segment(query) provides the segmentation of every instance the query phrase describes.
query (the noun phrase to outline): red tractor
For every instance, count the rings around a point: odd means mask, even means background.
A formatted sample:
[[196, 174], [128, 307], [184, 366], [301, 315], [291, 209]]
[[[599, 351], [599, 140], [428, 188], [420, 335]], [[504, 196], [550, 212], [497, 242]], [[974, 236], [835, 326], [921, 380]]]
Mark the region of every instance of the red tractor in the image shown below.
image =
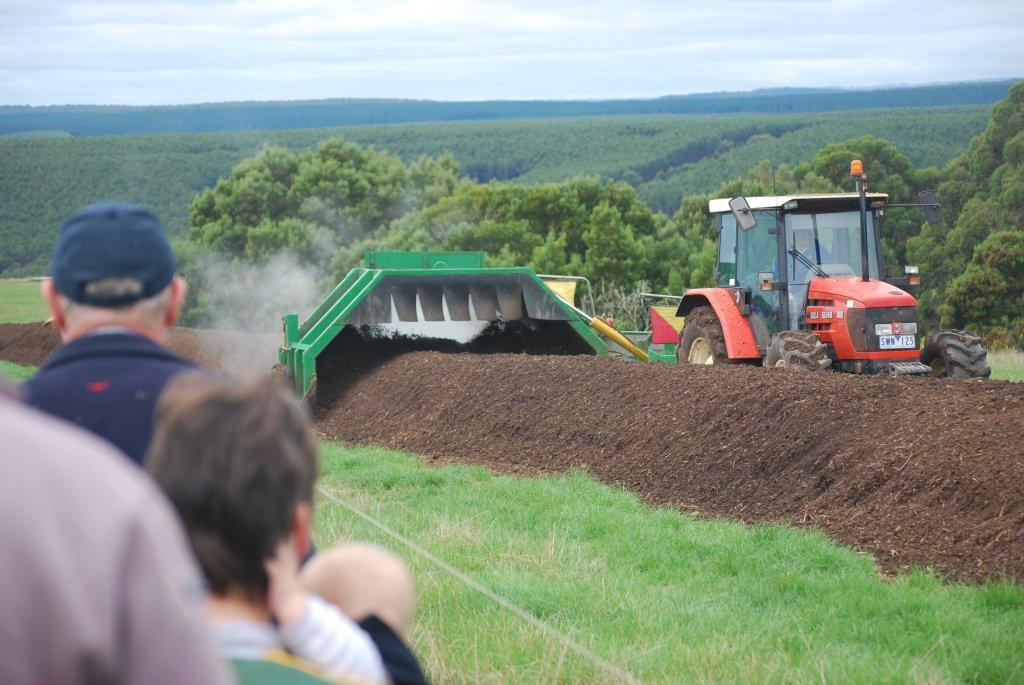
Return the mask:
[[[900, 278], [883, 278], [880, 222], [889, 198], [886, 194], [868, 193], [861, 163], [855, 160], [850, 166], [857, 185], [856, 193], [815, 194], [711, 200], [710, 207], [720, 233], [715, 287], [686, 290], [675, 314], [685, 318], [675, 355], [679, 363], [763, 362], [764, 366], [813, 371], [829, 369], [858, 373], [928, 374], [961, 377], [988, 377], [990, 372], [980, 338], [959, 330], [940, 330], [921, 348], [919, 340], [917, 300], [904, 289], [921, 283], [917, 268], [908, 265]], [[918, 205], [932, 224], [943, 220], [933, 192], [924, 192]]]

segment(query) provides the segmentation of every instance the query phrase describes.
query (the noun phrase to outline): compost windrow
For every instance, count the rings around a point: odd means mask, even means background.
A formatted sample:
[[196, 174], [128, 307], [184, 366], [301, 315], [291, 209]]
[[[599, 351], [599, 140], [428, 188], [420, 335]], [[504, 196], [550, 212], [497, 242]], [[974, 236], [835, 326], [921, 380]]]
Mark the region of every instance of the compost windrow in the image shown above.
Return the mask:
[[[252, 333], [175, 327], [168, 332], [167, 345], [173, 352], [204, 367], [245, 375], [265, 373], [276, 360], [277, 347], [280, 343], [279, 336]], [[0, 324], [0, 359], [27, 366], [41, 366], [61, 344], [60, 334], [51, 326], [38, 323]]]
[[320, 381], [317, 392], [318, 408], [334, 406], [338, 393], [343, 393], [349, 384], [395, 357], [412, 352], [425, 351], [479, 355], [499, 354], [570, 355], [593, 354], [592, 349], [574, 332], [567, 321], [525, 320], [511, 322], [495, 321], [484, 328], [479, 335], [467, 342], [458, 342], [451, 339], [393, 335], [387, 329], [373, 325], [344, 327], [317, 358], [317, 374]]
[[896, 572], [917, 565], [930, 566], [956, 580], [981, 580], [1008, 574], [1024, 580], [1024, 385], [989, 381], [918, 378], [860, 377], [835, 373], [813, 374], [745, 366], [670, 366], [628, 362], [608, 357], [450, 354], [420, 351], [391, 356], [376, 349], [350, 349], [320, 367], [320, 432], [327, 438], [362, 444], [381, 444], [420, 455], [427, 461], [477, 464], [521, 476], [584, 469], [603, 481], [633, 490], [651, 503], [675, 505], [694, 514], [814, 526], [846, 544], [873, 554], [883, 569]]
[[[1005, 574], [1024, 578], [1024, 385], [989, 381], [916, 378], [857, 377], [835, 373], [809, 374], [742, 366], [673, 367], [586, 356], [537, 356], [526, 354], [464, 354], [465, 346], [448, 345], [448, 353], [421, 351], [438, 343], [430, 340], [381, 340], [353, 331], [337, 338], [319, 359], [319, 431], [326, 437], [359, 444], [374, 443], [417, 453], [430, 463], [472, 463], [523, 476], [585, 469], [603, 481], [631, 489], [651, 503], [674, 505], [695, 514], [816, 526], [838, 540], [873, 554], [883, 569], [896, 572], [915, 564], [932, 566], [954, 579], [980, 580]], [[179, 354], [214, 368], [269, 367], [278, 338], [175, 328], [168, 343]], [[59, 335], [40, 324], [0, 325], [0, 358], [39, 366], [59, 344]], [[499, 336], [473, 352], [507, 351], [508, 338]], [[541, 351], [555, 339], [525, 351]]]

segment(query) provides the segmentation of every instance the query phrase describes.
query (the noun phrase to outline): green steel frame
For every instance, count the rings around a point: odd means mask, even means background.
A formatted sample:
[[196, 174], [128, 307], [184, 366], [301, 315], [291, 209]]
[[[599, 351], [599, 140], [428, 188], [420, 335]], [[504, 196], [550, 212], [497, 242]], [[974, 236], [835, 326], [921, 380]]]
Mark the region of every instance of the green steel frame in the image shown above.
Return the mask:
[[669, 364], [677, 364], [677, 359], [676, 352], [678, 344], [669, 343], [659, 344], [653, 344], [650, 342], [651, 334], [651, 330], [622, 330], [620, 332], [647, 353], [651, 362]]
[[608, 355], [608, 346], [579, 314], [548, 288], [533, 270], [525, 267], [489, 268], [484, 265], [483, 253], [439, 253], [406, 252], [402, 253], [367, 253], [364, 258], [365, 267], [352, 269], [301, 325], [297, 314], [287, 314], [283, 317], [284, 331], [284, 344], [279, 351], [279, 362], [293, 373], [296, 393], [303, 397], [313, 385], [316, 374], [316, 358], [341, 331], [356, 308], [387, 278], [397, 276], [414, 278], [427, 283], [433, 280], [454, 277], [524, 277], [533, 281], [565, 315], [565, 319], [582, 339], [599, 355]]

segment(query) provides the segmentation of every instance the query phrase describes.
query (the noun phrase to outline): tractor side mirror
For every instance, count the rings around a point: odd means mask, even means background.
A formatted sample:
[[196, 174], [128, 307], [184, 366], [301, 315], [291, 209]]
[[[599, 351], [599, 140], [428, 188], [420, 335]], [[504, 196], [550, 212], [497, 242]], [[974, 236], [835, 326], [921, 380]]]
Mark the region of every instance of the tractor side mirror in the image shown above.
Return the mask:
[[756, 227], [757, 221], [753, 214], [745, 197], [740, 196], [730, 200], [728, 204], [732, 213], [741, 229], [745, 231], [749, 231]]
[[937, 201], [934, 191], [930, 190], [925, 190], [919, 194], [919, 203], [923, 210], [928, 223], [932, 225], [940, 225], [944, 223], [944, 219], [941, 210], [941, 206]]

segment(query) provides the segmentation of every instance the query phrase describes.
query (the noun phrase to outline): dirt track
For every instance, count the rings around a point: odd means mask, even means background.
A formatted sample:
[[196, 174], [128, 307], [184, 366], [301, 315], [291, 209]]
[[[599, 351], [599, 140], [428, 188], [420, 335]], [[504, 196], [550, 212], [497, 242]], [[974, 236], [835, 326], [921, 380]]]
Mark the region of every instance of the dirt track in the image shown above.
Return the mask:
[[[855, 377], [837, 374], [810, 375], [748, 367], [669, 367], [598, 358], [451, 354], [416, 352], [391, 357], [376, 350], [324, 357], [320, 365], [321, 409], [319, 428], [323, 436], [355, 443], [376, 443], [421, 454], [427, 461], [483, 464], [497, 470], [528, 475], [584, 468], [602, 480], [634, 490], [649, 501], [707, 515], [814, 525], [843, 542], [873, 553], [882, 567], [890, 571], [927, 563], [956, 579], [981, 579], [1009, 573], [1024, 580], [1024, 386], [1000, 382]], [[254, 337], [241, 346], [225, 333], [177, 330], [170, 345], [195, 360], [224, 367], [224, 346], [245, 358], [271, 358], [276, 339]], [[40, 363], [45, 340], [27, 327], [0, 326], [0, 357], [24, 363]]]

